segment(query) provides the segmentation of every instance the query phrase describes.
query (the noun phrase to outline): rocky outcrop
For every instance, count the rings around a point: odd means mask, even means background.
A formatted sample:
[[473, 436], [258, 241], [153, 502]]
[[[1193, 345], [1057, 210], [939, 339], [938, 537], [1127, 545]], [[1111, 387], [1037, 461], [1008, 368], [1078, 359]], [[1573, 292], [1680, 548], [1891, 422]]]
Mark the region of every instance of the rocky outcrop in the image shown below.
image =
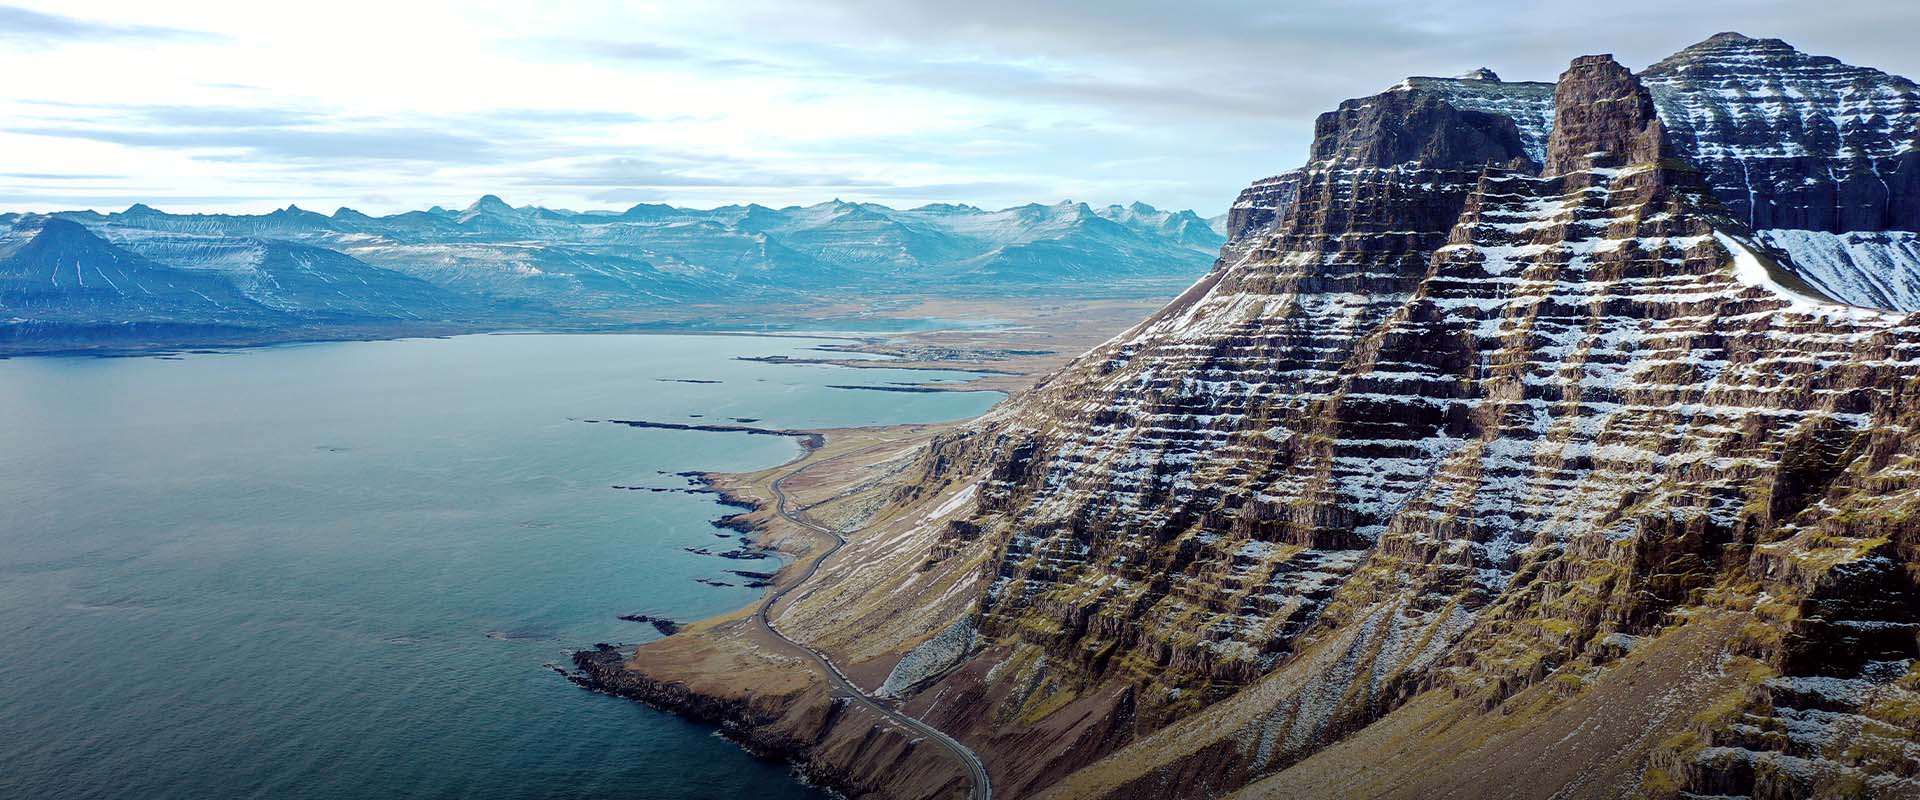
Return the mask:
[[1239, 241], [1249, 236], [1264, 232], [1286, 214], [1297, 196], [1300, 172], [1290, 172], [1257, 181], [1239, 194], [1229, 210], [1226, 226], [1230, 241]]
[[1638, 166], [1661, 167], [1660, 161], [1672, 155], [1650, 92], [1610, 55], [1594, 55], [1577, 58], [1556, 84], [1554, 117], [1544, 167], [1547, 177], [1603, 168]]
[[[719, 729], [720, 733], [758, 756], [788, 762], [811, 782], [849, 798], [906, 798], [912, 800], [941, 800], [968, 796], [966, 774], [944, 754], [845, 699], [829, 697], [819, 683], [793, 682], [792, 666], [779, 665], [780, 677], [768, 676], [765, 656], [741, 661], [742, 642], [708, 628], [701, 637], [676, 636], [655, 646], [655, 651], [639, 658], [644, 667], [638, 669], [619, 648], [603, 644], [575, 654], [569, 679], [584, 688], [631, 699]], [[716, 664], [742, 673], [757, 685], [745, 687], [713, 672]]]

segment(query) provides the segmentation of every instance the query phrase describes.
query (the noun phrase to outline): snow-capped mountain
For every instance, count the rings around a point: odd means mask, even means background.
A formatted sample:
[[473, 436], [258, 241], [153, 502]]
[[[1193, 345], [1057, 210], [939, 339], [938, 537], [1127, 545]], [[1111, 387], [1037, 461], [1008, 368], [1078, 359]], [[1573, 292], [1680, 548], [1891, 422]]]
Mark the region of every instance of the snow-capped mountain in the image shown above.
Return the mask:
[[477, 304], [430, 283], [390, 270], [377, 268], [333, 250], [279, 239], [178, 233], [123, 227], [102, 227], [99, 232], [118, 248], [209, 280], [225, 280], [251, 300], [282, 313], [316, 319], [336, 318], [349, 319], [441, 320], [477, 310]]
[[112, 245], [77, 223], [58, 218], [37, 218], [18, 222], [0, 240], [0, 328], [0, 341], [14, 344], [43, 338], [83, 343], [127, 337], [198, 336], [290, 321], [280, 312], [256, 301], [220, 275], [171, 267]]
[[[343, 207], [329, 216], [291, 206], [265, 215], [169, 214], [140, 204], [118, 213], [71, 212], [53, 215], [70, 231], [75, 223], [120, 251], [208, 280], [226, 280], [231, 290], [301, 326], [431, 323], [469, 328], [550, 323], [593, 324], [707, 314], [698, 310], [912, 295], [993, 296], [1037, 294], [1150, 295], [1171, 291], [1203, 273], [1225, 238], [1191, 211], [1169, 212], [1138, 203], [1097, 210], [1073, 201], [990, 211], [969, 206], [931, 205], [905, 210], [839, 201], [778, 209], [755, 205], [697, 210], [642, 204], [621, 212], [573, 212], [512, 206], [489, 194], [460, 210], [437, 208], [375, 218]], [[17, 307], [17, 331], [41, 331], [26, 324], [59, 305], [58, 295], [42, 292], [33, 308]], [[16, 239], [38, 229], [44, 216], [0, 215]], [[113, 308], [77, 298], [75, 308], [56, 312], [84, 318], [86, 307], [107, 315]], [[262, 325], [264, 318], [235, 319], [235, 324]]]
[[[1720, 34], [1636, 75], [1607, 56], [1581, 56], [1553, 83], [1503, 83], [1488, 70], [1457, 78], [1414, 78], [1320, 116], [1307, 165], [1253, 185], [1235, 206], [1219, 266], [1164, 309], [922, 454], [882, 532], [850, 544], [830, 586], [782, 611], [782, 629], [808, 631], [850, 674], [877, 676], [906, 709], [966, 742], [988, 762], [996, 795], [1081, 797], [1912, 797], [1920, 794], [1920, 524], [1920, 340], [1910, 184], [1916, 127], [1906, 80], [1795, 52], [1781, 42]], [[829, 763], [862, 733], [821, 726], [815, 755]], [[864, 578], [865, 565], [906, 565], [906, 573]]]

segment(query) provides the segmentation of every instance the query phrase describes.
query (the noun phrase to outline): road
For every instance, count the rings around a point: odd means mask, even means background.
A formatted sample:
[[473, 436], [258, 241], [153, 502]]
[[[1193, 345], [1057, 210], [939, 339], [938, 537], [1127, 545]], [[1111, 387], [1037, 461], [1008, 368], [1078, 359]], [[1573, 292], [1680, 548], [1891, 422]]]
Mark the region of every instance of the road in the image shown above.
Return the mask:
[[970, 800], [992, 800], [990, 775], [977, 755], [955, 739], [922, 721], [877, 701], [853, 683], [823, 654], [782, 634], [770, 620], [771, 609], [790, 592], [812, 579], [822, 564], [846, 544], [846, 539], [837, 531], [816, 524], [791, 511], [781, 484], [797, 470], [774, 480], [770, 485], [774, 495], [775, 509], [780, 517], [794, 524], [832, 537], [834, 543], [827, 551], [811, 561], [805, 572], [782, 588], [771, 593], [763, 600], [755, 617], [761, 628], [819, 666], [826, 677], [832, 694], [846, 698], [945, 749], [966, 767], [971, 783]]

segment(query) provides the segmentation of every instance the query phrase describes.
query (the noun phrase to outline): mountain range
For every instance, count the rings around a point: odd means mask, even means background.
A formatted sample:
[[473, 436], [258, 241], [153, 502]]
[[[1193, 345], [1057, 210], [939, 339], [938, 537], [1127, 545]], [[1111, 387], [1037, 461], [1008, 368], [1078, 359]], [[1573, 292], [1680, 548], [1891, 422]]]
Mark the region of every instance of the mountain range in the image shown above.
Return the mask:
[[[885, 506], [843, 511], [860, 529], [789, 602], [761, 614], [833, 662], [835, 671], [971, 748], [1000, 798], [1920, 797], [1920, 319], [1913, 289], [1920, 210], [1920, 89], [1904, 78], [1800, 52], [1784, 42], [1725, 32], [1635, 73], [1605, 54], [1577, 57], [1555, 83], [1503, 82], [1492, 71], [1408, 80], [1320, 115], [1306, 165], [1253, 184], [1234, 206], [1217, 266], [1161, 310], [978, 420], [890, 463]], [[695, 693], [675, 654], [717, 652], [725, 624], [648, 646], [598, 684], [712, 720], [857, 796], [981, 797], [980, 781], [864, 711], [819, 691]]]
[[642, 204], [620, 212], [575, 212], [510, 205], [491, 194], [458, 211], [439, 208], [375, 217], [343, 208], [328, 216], [291, 206], [264, 215], [170, 214], [139, 204], [117, 213], [0, 214], [0, 342], [14, 352], [76, 348], [237, 343], [518, 327], [600, 327], [641, 323], [762, 324], [773, 317], [806, 318], [810, 307], [832, 303], [905, 297], [1148, 296], [1181, 287], [1203, 273], [1224, 241], [1223, 222], [1137, 203], [1096, 208], [1072, 202], [989, 211], [966, 205], [931, 205], [902, 210], [869, 203], [834, 202], [777, 209], [752, 204], [699, 210]]

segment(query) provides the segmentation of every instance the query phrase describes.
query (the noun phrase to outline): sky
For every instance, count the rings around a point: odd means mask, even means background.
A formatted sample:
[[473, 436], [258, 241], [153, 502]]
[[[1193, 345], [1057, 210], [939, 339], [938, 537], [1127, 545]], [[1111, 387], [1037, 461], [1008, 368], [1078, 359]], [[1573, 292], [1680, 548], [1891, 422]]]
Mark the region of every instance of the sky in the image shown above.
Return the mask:
[[513, 204], [588, 210], [657, 202], [696, 207], [753, 202], [776, 206], [840, 199], [906, 206], [949, 201], [991, 207], [1069, 199], [1222, 213], [1242, 186], [1303, 163], [1315, 116], [1348, 98], [1374, 94], [1409, 75], [1450, 75], [1486, 65], [1508, 80], [1552, 80], [1575, 55], [1609, 51], [1635, 69], [1721, 30], [1785, 39], [1804, 50], [1911, 76], [1920, 74], [1920, 51], [1910, 45], [1920, 5], [1898, 1], [1504, 0], [1411, 2], [919, 0], [742, 0], [662, 3], [350, 0], [321, 3], [0, 1], [0, 211], [118, 210], [139, 201], [169, 211], [261, 212], [293, 204], [327, 213], [342, 205], [375, 214], [466, 203], [491, 192]]

